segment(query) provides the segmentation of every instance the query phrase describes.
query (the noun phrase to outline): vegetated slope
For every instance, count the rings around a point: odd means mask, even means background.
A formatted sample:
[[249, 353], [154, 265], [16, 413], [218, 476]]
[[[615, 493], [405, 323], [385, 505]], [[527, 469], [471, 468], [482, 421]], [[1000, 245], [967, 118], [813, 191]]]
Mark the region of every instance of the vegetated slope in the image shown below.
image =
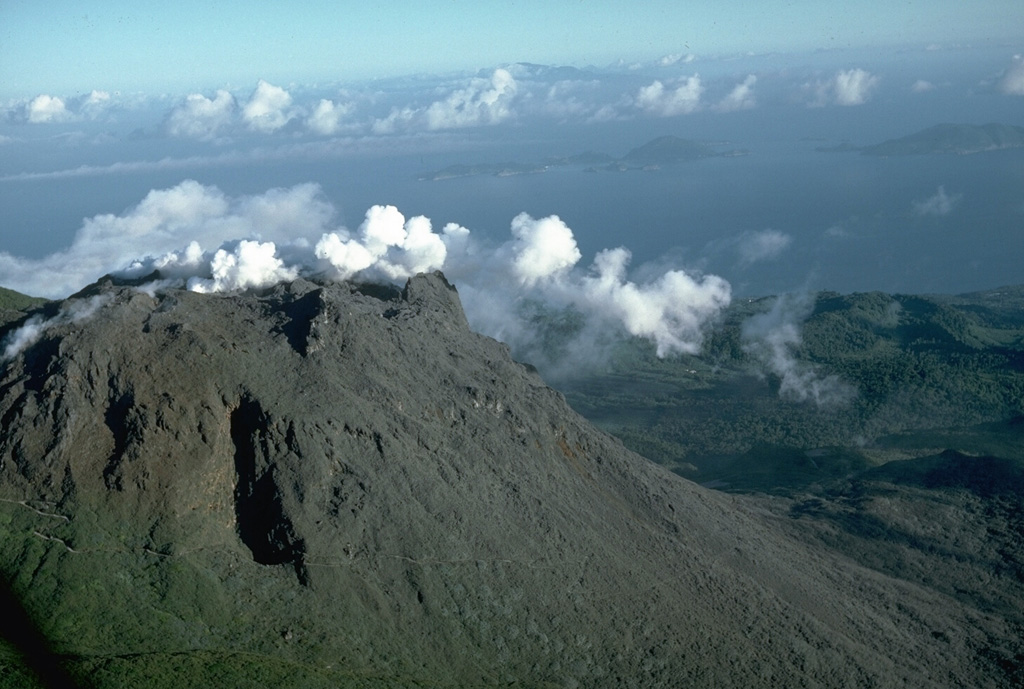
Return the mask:
[[66, 312], [87, 301], [92, 315], [75, 321], [55, 314], [33, 343], [4, 364], [0, 381], [0, 566], [12, 589], [73, 672], [97, 686], [554, 686], [565, 687], [792, 686], [1011, 686], [1020, 677], [1020, 619], [869, 568], [829, 550], [793, 520], [754, 500], [705, 490], [630, 452], [574, 413], [532, 370], [512, 360], [505, 346], [469, 331], [454, 289], [437, 274], [414, 278], [402, 289], [302, 282], [234, 295], [204, 295], [172, 290], [154, 295], [105, 280], [60, 306]]
[[21, 316], [20, 312], [36, 307], [40, 306], [48, 300], [42, 298], [32, 297], [6, 288], [0, 287], [0, 325], [10, 320], [14, 320]]
[[878, 156], [915, 155], [940, 153], [969, 154], [995, 150], [1024, 147], [1024, 128], [1005, 124], [991, 123], [985, 125], [953, 124], [944, 123], [936, 125], [910, 135], [861, 148], [862, 154]]
[[703, 356], [657, 360], [650, 348], [635, 342], [619, 350], [609, 371], [565, 383], [566, 394], [576, 409], [623, 439], [628, 446], [692, 479], [738, 490], [788, 490], [846, 475], [888, 460], [928, 456], [945, 448], [1024, 461], [1019, 439], [1006, 434], [1012, 426], [992, 425], [1024, 416], [1024, 295], [1018, 287], [959, 297], [819, 293], [799, 323], [800, 338], [786, 349], [794, 368], [819, 380], [832, 379], [853, 392], [847, 399], [821, 405], [781, 395], [781, 375], [761, 361], [742, 331], [751, 318], [772, 309], [775, 299], [744, 301], [731, 306], [721, 326], [709, 335]]

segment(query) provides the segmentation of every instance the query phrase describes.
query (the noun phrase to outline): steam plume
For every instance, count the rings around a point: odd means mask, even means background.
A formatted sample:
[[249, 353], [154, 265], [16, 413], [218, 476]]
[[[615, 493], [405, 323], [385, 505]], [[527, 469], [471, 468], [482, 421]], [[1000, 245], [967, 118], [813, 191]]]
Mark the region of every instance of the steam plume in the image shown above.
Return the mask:
[[778, 298], [770, 311], [753, 317], [744, 323], [742, 334], [744, 350], [770, 372], [780, 378], [779, 397], [796, 402], [812, 402], [820, 407], [846, 403], [856, 394], [856, 390], [835, 375], [824, 375], [813, 365], [797, 359], [795, 351], [802, 342], [800, 324], [808, 316], [813, 305], [806, 296], [787, 295]]
[[48, 319], [37, 315], [30, 317], [24, 324], [9, 334], [2, 342], [3, 353], [0, 357], [0, 362], [5, 362], [14, 358], [23, 351], [37, 342], [49, 329], [62, 324], [79, 322], [91, 316], [109, 301], [109, 297], [105, 295], [100, 295], [83, 300], [68, 300], [58, 314]]
[[99, 215], [86, 221], [69, 248], [39, 260], [27, 260], [0, 253], [0, 283], [29, 293], [55, 297], [77, 290], [106, 272], [140, 277], [157, 272], [161, 279], [146, 288], [152, 292], [173, 284], [201, 292], [218, 292], [265, 286], [303, 276], [400, 282], [420, 272], [442, 269], [457, 284], [473, 328], [527, 350], [537, 339], [531, 304], [573, 311], [586, 319], [578, 346], [614, 335], [639, 336], [653, 342], [660, 356], [699, 351], [705, 327], [730, 301], [730, 284], [720, 277], [670, 270], [639, 283], [629, 278], [630, 253], [624, 246], [599, 252], [587, 268], [579, 267], [583, 258], [571, 229], [557, 216], [534, 218], [523, 212], [510, 221], [511, 238], [496, 247], [477, 241], [469, 229], [450, 222], [436, 233], [428, 217], [407, 218], [394, 206], [373, 206], [355, 232], [332, 225], [334, 210], [314, 184], [271, 190], [259, 196], [229, 198], [218, 190], [188, 180], [171, 189], [153, 191], [138, 205], [119, 216]]

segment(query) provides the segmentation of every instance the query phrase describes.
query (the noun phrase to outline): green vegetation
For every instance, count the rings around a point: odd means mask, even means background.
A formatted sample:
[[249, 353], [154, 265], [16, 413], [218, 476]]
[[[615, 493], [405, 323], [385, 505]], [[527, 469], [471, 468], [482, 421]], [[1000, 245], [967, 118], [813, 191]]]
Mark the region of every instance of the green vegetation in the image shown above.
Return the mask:
[[625, 445], [691, 479], [728, 489], [786, 491], [846, 475], [894, 459], [918, 457], [946, 449], [1024, 460], [1019, 426], [1008, 422], [1024, 414], [1024, 291], [1018, 287], [962, 297], [891, 296], [879, 293], [845, 295], [820, 293], [800, 327], [802, 339], [789, 350], [792, 357], [821, 380], [829, 376], [856, 391], [852, 399], [818, 405], [779, 396], [784, 381], [759, 360], [742, 330], [751, 317], [770, 310], [774, 299], [744, 301], [731, 306], [720, 326], [708, 336], [703, 355], [657, 359], [648, 344], [634, 340], [618, 348], [606, 370], [563, 386], [568, 400], [579, 412], [624, 441]]
[[0, 311], [23, 311], [44, 304], [47, 300], [42, 298], [32, 297], [6, 288], [0, 287]]

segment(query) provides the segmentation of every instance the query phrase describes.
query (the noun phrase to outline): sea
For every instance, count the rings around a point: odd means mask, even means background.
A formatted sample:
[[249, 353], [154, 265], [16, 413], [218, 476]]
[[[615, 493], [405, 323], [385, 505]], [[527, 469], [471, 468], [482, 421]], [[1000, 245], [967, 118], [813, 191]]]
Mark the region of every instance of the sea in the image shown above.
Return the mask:
[[[153, 189], [169, 188], [188, 178], [218, 187], [228, 195], [258, 194], [272, 188], [314, 181], [337, 210], [336, 224], [356, 229], [370, 205], [391, 203], [407, 216], [427, 215], [437, 231], [450, 221], [468, 228], [477, 239], [496, 246], [510, 239], [510, 220], [523, 211], [535, 217], [557, 215], [573, 230], [582, 253], [581, 270], [603, 249], [624, 246], [632, 252], [633, 279], [643, 281], [671, 268], [727, 278], [737, 296], [756, 296], [806, 290], [881, 291], [900, 293], [964, 293], [1024, 282], [1024, 149], [961, 155], [932, 155], [878, 158], [851, 152], [822, 152], [845, 141], [860, 145], [910, 133], [930, 123], [925, 112], [899, 122], [877, 107], [872, 122], [830, 120], [827, 128], [817, 125], [812, 112], [801, 122], [737, 116], [728, 129], [656, 122], [581, 128], [559, 127], [522, 131], [467, 133], [462, 146], [412, 145], [402, 152], [361, 149], [359, 155], [274, 157], [259, 163], [212, 163], [207, 159], [123, 173], [113, 168], [94, 174], [28, 177], [11, 176], [12, 164], [0, 184], [0, 251], [33, 259], [68, 246], [86, 218], [103, 213], [124, 213]], [[591, 149], [619, 156], [662, 133], [708, 141], [721, 150], [742, 150], [744, 154], [683, 162], [654, 169], [611, 172], [579, 166], [551, 166], [541, 173], [506, 176], [482, 175], [425, 182], [421, 176], [454, 163], [538, 162]], [[768, 249], [753, 253], [749, 248], [770, 234], [777, 241]], [[147, 159], [140, 143], [131, 155]]]

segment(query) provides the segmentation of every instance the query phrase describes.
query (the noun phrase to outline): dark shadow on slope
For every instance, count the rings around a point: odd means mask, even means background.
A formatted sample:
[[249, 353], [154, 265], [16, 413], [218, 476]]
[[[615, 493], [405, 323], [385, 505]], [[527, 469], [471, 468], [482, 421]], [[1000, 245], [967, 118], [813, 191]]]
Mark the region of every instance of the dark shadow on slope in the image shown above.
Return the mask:
[[308, 585], [308, 576], [304, 562], [304, 541], [296, 535], [293, 525], [285, 513], [281, 493], [274, 479], [275, 465], [267, 463], [265, 450], [266, 418], [258, 403], [252, 400], [245, 400], [232, 412], [230, 422], [232, 439], [235, 449], [234, 457], [237, 479], [235, 493], [235, 509], [238, 534], [242, 541], [250, 550], [255, 562], [266, 565], [292, 564], [301, 584]]
[[306, 356], [309, 351], [309, 338], [313, 321], [324, 308], [323, 291], [318, 289], [310, 292], [295, 300], [283, 306], [282, 310], [287, 315], [289, 320], [277, 329], [285, 336], [292, 348], [302, 356]]
[[975, 457], [952, 450], [947, 450], [936, 456], [890, 462], [862, 473], [860, 479], [886, 481], [896, 484], [915, 486], [930, 489], [960, 489], [967, 490], [983, 498], [989, 498], [1002, 495], [1017, 497], [1024, 495], [1024, 462], [990, 456]]
[[0, 636], [9, 646], [17, 652], [21, 667], [5, 663], [8, 667], [0, 668], [0, 677], [11, 681], [15, 674], [23, 674], [36, 680], [34, 686], [58, 689], [67, 689], [79, 686], [72, 678], [57, 655], [52, 650], [47, 640], [38, 629], [20, 602], [11, 591], [5, 578], [0, 578]]
[[104, 415], [104, 421], [113, 436], [114, 447], [103, 471], [104, 482], [108, 489], [123, 490], [121, 465], [126, 453], [132, 431], [128, 417], [134, 405], [134, 395], [130, 392], [126, 392], [117, 397], [107, 408]]

